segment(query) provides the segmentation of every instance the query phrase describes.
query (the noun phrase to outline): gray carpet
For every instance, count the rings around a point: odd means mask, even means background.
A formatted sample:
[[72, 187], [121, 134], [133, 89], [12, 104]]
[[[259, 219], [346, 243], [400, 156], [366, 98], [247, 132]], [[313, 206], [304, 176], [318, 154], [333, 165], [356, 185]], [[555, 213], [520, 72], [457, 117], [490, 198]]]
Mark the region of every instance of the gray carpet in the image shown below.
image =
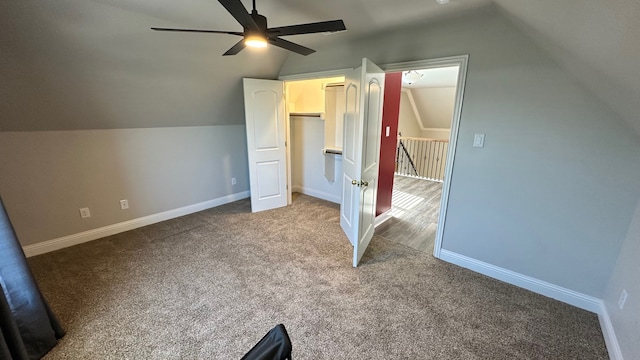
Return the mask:
[[285, 323], [292, 341], [294, 359], [607, 359], [604, 341], [595, 315], [437, 260], [430, 255], [378, 237], [374, 238], [358, 269], [351, 268], [352, 248], [340, 230], [337, 205], [302, 195], [286, 208], [251, 215], [249, 201], [245, 200], [32, 258], [30, 263], [43, 292], [67, 330], [67, 335], [44, 359], [238, 359], [276, 323]]

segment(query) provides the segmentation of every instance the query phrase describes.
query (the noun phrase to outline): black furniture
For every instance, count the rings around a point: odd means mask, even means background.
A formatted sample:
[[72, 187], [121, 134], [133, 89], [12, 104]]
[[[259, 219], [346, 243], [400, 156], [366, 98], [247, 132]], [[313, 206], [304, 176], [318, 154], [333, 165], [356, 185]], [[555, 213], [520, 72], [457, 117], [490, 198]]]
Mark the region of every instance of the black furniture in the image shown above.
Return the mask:
[[0, 199], [0, 359], [15, 360], [23, 360], [40, 359], [51, 349], [64, 334], [63, 330], [46, 302], [42, 296], [33, 277], [22, 249], [7, 215], [1, 197]]
[[290, 340], [286, 330], [283, 324], [279, 324], [269, 331], [248, 353], [243, 356], [241, 360], [291, 360], [291, 354], [292, 348]]

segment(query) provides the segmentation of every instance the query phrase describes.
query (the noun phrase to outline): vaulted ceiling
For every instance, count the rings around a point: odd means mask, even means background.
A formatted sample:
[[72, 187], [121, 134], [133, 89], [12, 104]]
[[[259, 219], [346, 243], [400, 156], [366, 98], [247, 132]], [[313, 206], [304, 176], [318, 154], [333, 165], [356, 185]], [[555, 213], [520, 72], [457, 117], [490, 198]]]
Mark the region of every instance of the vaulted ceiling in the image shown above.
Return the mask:
[[[0, 113], [0, 131], [119, 128], [192, 125], [230, 124], [242, 123], [241, 77], [275, 78], [287, 56], [300, 56], [269, 47], [264, 54], [247, 51], [231, 57], [220, 56], [238, 40], [232, 36], [201, 34], [157, 33], [149, 30], [150, 26], [201, 28], [240, 31], [240, 27], [216, 0], [62, 0], [52, 1], [30, 0], [0, 1]], [[370, 36], [394, 27], [439, 20], [493, 5], [548, 52], [583, 84], [640, 131], [640, 73], [635, 66], [640, 54], [640, 42], [636, 38], [640, 31], [640, 3], [633, 0], [536, 0], [451, 0], [447, 5], [438, 5], [435, 0], [257, 0], [258, 11], [269, 18], [270, 27], [343, 18], [349, 31], [331, 35], [313, 34], [288, 38], [305, 46], [321, 48], [352, 39]]]
[[584, 85], [608, 104], [640, 133], [640, 71], [637, 64], [640, 57], [640, 42], [638, 38], [640, 31], [640, 2], [633, 0], [564, 0], [560, 1], [544, 0], [533, 1], [527, 0], [494, 0], [500, 10], [570, 72]]

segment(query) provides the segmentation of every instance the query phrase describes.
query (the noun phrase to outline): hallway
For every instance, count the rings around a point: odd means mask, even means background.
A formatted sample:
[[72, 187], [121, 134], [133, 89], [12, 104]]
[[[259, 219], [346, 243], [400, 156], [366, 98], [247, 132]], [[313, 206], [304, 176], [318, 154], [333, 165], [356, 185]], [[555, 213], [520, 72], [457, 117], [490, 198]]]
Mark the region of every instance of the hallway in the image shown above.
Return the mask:
[[388, 240], [399, 243], [420, 251], [432, 253], [435, 239], [440, 208], [440, 202], [442, 190], [442, 183], [415, 178], [396, 175], [394, 179], [394, 186], [392, 198], [392, 217], [376, 228], [376, 234]]

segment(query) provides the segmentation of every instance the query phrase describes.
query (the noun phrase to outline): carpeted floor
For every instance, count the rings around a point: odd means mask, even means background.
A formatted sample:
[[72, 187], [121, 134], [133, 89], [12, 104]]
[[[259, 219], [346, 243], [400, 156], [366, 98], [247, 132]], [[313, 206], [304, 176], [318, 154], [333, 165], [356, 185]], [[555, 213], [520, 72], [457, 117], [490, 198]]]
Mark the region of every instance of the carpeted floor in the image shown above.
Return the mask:
[[300, 195], [290, 207], [254, 214], [250, 213], [249, 201], [245, 200], [29, 259], [42, 290], [67, 330], [67, 335], [44, 359], [238, 359], [274, 325], [284, 322], [292, 339], [294, 359], [597, 359], [608, 358], [596, 315], [529, 292], [440, 261], [427, 254], [376, 236], [358, 269], [351, 268], [352, 248], [340, 229], [338, 205]]

